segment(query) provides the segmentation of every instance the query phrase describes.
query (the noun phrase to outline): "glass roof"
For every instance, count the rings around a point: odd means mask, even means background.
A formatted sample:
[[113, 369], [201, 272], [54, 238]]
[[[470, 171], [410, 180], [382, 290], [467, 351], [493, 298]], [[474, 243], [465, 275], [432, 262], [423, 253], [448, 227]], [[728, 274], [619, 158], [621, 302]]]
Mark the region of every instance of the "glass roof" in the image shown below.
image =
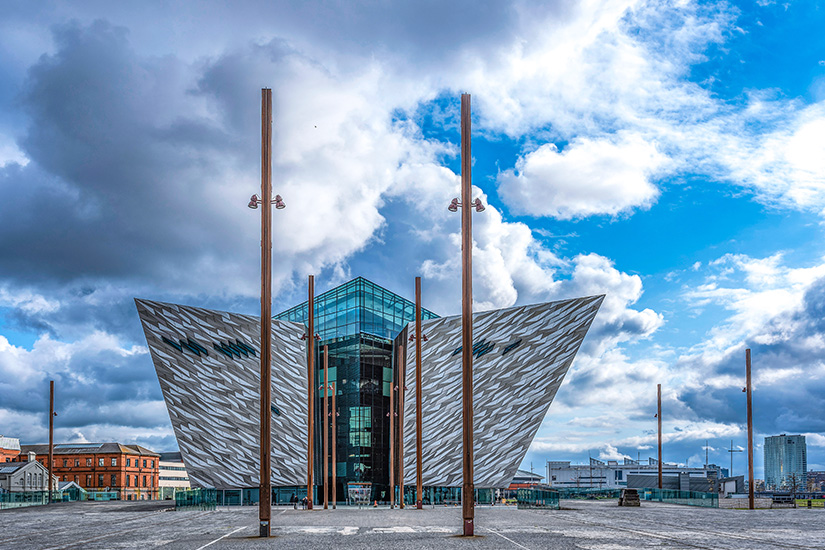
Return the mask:
[[[367, 333], [383, 338], [392, 339], [410, 322], [415, 320], [415, 304], [408, 300], [362, 277], [358, 277], [350, 281], [316, 296], [314, 305], [316, 332], [324, 340], [355, 335], [361, 333]], [[274, 316], [275, 319], [306, 323], [308, 315], [307, 301]], [[435, 318], [439, 316], [422, 307], [422, 320]]]

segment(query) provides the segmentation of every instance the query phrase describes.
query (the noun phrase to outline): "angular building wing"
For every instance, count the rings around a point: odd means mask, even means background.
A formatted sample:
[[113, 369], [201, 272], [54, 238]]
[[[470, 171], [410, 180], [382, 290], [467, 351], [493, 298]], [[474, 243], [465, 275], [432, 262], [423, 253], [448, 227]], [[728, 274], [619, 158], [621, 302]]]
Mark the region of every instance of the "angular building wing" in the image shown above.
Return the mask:
[[[337, 498], [345, 498], [348, 482], [370, 483], [374, 500], [389, 501], [390, 453], [399, 472], [399, 429], [394, 425], [395, 447], [390, 451], [390, 395], [395, 395], [400, 363], [405, 364], [406, 390], [403, 410], [403, 459], [405, 484], [415, 482], [415, 345], [407, 340], [415, 314], [413, 302], [359, 277], [316, 297], [314, 311], [319, 342], [316, 348], [314, 462], [316, 484], [323, 484], [321, 436], [325, 420], [335, 420]], [[257, 317], [136, 299], [137, 307], [182, 456], [194, 485], [225, 489], [258, 487], [260, 323]], [[602, 295], [474, 313], [474, 378], [475, 484], [477, 488], [505, 487], [510, 483], [563, 380], [602, 301]], [[422, 310], [422, 329], [428, 338], [423, 347], [423, 472], [426, 487], [461, 487], [461, 317], [438, 318], [432, 311]], [[272, 412], [272, 486], [303, 486], [306, 482], [307, 446], [307, 351], [303, 336], [308, 310], [305, 302], [283, 312], [273, 319]], [[337, 396], [336, 411], [323, 411], [323, 346], [327, 345], [329, 384]], [[405, 343], [405, 360], [399, 362], [397, 348]]]
[[[260, 321], [257, 317], [137, 299], [136, 304], [173, 427], [190, 479], [194, 486], [226, 488], [253, 487], [259, 485], [260, 393]], [[301, 323], [272, 320], [272, 407], [271, 414], [272, 484], [278, 486], [306, 484], [307, 431], [306, 394], [306, 347], [301, 338], [305, 331]]]
[[[603, 300], [603, 295], [475, 313], [473, 317], [474, 439], [474, 481], [476, 488], [495, 488], [509, 485], [563, 380]], [[423, 485], [455, 487], [462, 485], [462, 383], [461, 316], [455, 316], [422, 321], [422, 332], [428, 338], [422, 345]], [[415, 324], [411, 322], [402, 338], [407, 339], [405, 368], [404, 423], [404, 481], [408, 486], [416, 481], [416, 408], [415, 343], [406, 338], [406, 333], [413, 334]]]

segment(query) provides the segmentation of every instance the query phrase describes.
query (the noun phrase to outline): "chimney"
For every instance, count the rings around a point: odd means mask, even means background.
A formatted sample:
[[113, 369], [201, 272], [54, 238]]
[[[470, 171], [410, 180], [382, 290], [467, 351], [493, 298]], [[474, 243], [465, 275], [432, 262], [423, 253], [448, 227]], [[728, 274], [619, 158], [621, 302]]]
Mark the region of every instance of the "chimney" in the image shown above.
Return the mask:
[[32, 462], [36, 461], [36, 453], [32, 451], [29, 451], [27, 454], [28, 458], [28, 462]]

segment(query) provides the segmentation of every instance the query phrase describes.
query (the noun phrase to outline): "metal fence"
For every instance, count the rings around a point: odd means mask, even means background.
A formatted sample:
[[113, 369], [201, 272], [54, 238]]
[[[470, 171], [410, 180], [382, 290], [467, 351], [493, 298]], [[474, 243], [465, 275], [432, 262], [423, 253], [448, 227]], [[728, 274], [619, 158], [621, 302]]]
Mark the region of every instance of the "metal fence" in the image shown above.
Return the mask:
[[48, 491], [27, 491], [23, 492], [0, 492], [0, 509], [5, 509], [32, 506], [44, 505], [48, 503]]
[[182, 491], [178, 491], [175, 495], [175, 507], [176, 511], [185, 510], [215, 510], [217, 503], [217, 489], [208, 489], [198, 488]]
[[558, 491], [561, 499], [604, 499], [619, 498], [622, 489], [592, 488], [559, 488]]
[[651, 488], [638, 488], [640, 500], [655, 501], [666, 503], [704, 507], [718, 508], [718, 494], [714, 493]]
[[825, 508], [825, 499], [796, 499], [795, 503], [797, 508]]
[[548, 489], [527, 488], [517, 489], [517, 505], [518, 509], [560, 509], [559, 498], [559, 491]]

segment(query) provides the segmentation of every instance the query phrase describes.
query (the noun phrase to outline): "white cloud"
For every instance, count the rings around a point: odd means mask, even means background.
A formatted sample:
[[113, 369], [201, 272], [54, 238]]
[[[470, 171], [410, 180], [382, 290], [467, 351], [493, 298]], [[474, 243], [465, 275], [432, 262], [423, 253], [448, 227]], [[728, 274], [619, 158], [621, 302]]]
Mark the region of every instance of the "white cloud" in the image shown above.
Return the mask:
[[514, 170], [506, 170], [498, 175], [499, 193], [514, 212], [538, 216], [550, 216], [562, 219], [578, 218], [598, 214], [614, 215], [636, 208], [649, 208], [660, 192], [651, 181], [651, 176], [665, 164], [666, 158], [651, 144], [644, 141], [640, 136], [624, 134], [598, 139], [576, 138], [560, 152], [554, 144], [547, 144], [519, 159]]
[[18, 308], [22, 311], [29, 314], [35, 314], [52, 313], [56, 311], [60, 308], [59, 300], [49, 299], [44, 296], [29, 289], [22, 289], [10, 290], [6, 285], [0, 288], [0, 306]]

